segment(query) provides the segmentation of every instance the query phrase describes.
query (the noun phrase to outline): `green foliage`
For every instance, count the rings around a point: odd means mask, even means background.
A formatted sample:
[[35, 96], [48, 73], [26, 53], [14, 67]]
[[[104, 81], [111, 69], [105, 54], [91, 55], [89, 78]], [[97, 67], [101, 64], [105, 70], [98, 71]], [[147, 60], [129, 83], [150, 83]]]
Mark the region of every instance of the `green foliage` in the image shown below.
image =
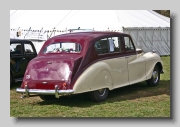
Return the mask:
[[170, 10], [152, 10], [160, 14], [170, 18]]
[[161, 79], [159, 85], [155, 87], [147, 87], [146, 82], [144, 82], [124, 87], [113, 90], [109, 92], [109, 95], [107, 100], [103, 102], [99, 103], [92, 102], [89, 97], [88, 93], [69, 96], [63, 96], [56, 100], [46, 101], [42, 101], [38, 96], [34, 96], [29, 98], [20, 98], [21, 94], [15, 93], [15, 89], [20, 86], [21, 83], [15, 83], [13, 88], [11, 88], [10, 93], [10, 116], [13, 117], [108, 117], [108, 118], [112, 117], [116, 117], [120, 118], [125, 117], [162, 117], [160, 118], [170, 117], [170, 55], [165, 57], [161, 57], [164, 63], [164, 71], [165, 73], [161, 75]]

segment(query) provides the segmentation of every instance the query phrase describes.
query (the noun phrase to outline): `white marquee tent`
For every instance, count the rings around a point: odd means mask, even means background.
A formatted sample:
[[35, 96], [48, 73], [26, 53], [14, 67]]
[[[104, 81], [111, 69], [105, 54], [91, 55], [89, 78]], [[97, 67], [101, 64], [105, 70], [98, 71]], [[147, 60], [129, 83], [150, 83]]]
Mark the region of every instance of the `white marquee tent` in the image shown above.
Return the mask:
[[[149, 10], [10, 10], [10, 38], [22, 38], [31, 39], [42, 40], [46, 40], [48, 36], [52, 36], [64, 33], [66, 33], [68, 29], [76, 29], [80, 26], [80, 29], [93, 29], [97, 31], [106, 31], [106, 30], [123, 32], [125, 33], [129, 33], [132, 37], [136, 45], [141, 48], [146, 52], [154, 49], [161, 55], [170, 55], [170, 18], [161, 15], [153, 11]], [[17, 37], [17, 32], [20, 31], [22, 36]], [[42, 42], [41, 44], [37, 44], [38, 50], [42, 46]], [[57, 32], [52, 32], [53, 28]]]

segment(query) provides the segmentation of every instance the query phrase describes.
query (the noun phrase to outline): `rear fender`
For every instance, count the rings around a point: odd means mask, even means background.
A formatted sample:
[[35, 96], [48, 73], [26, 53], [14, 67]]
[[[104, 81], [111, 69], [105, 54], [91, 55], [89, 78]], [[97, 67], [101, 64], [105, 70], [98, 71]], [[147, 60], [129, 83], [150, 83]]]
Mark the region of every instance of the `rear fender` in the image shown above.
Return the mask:
[[109, 65], [104, 62], [99, 62], [95, 63], [88, 67], [80, 76], [75, 83], [73, 89], [74, 93], [79, 93], [91, 91], [97, 90], [103, 88], [107, 88], [112, 89], [113, 82], [112, 77], [110, 72], [111, 68], [110, 69]]

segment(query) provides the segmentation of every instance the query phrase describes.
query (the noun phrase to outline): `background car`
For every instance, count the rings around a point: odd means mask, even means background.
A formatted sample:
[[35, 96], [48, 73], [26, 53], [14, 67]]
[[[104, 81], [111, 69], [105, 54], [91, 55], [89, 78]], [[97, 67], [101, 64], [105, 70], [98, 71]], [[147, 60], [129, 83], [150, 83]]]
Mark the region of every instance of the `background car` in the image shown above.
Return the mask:
[[37, 53], [35, 48], [32, 42], [28, 40], [12, 39], [10, 39], [10, 84], [11, 86], [14, 81], [22, 81], [26, 68], [30, 60], [31, 60], [38, 55], [37, 54]]

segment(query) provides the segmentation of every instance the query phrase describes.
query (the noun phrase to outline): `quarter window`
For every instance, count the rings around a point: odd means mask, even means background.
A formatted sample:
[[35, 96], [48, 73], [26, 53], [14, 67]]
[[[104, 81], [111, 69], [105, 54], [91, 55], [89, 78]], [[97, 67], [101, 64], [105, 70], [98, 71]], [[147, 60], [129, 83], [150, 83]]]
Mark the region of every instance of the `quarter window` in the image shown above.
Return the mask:
[[131, 39], [128, 37], [124, 37], [125, 45], [125, 49], [126, 51], [130, 51], [134, 50], [134, 49]]
[[33, 49], [31, 44], [29, 44], [25, 43], [24, 46], [25, 50], [25, 54], [34, 54], [35, 53]]

